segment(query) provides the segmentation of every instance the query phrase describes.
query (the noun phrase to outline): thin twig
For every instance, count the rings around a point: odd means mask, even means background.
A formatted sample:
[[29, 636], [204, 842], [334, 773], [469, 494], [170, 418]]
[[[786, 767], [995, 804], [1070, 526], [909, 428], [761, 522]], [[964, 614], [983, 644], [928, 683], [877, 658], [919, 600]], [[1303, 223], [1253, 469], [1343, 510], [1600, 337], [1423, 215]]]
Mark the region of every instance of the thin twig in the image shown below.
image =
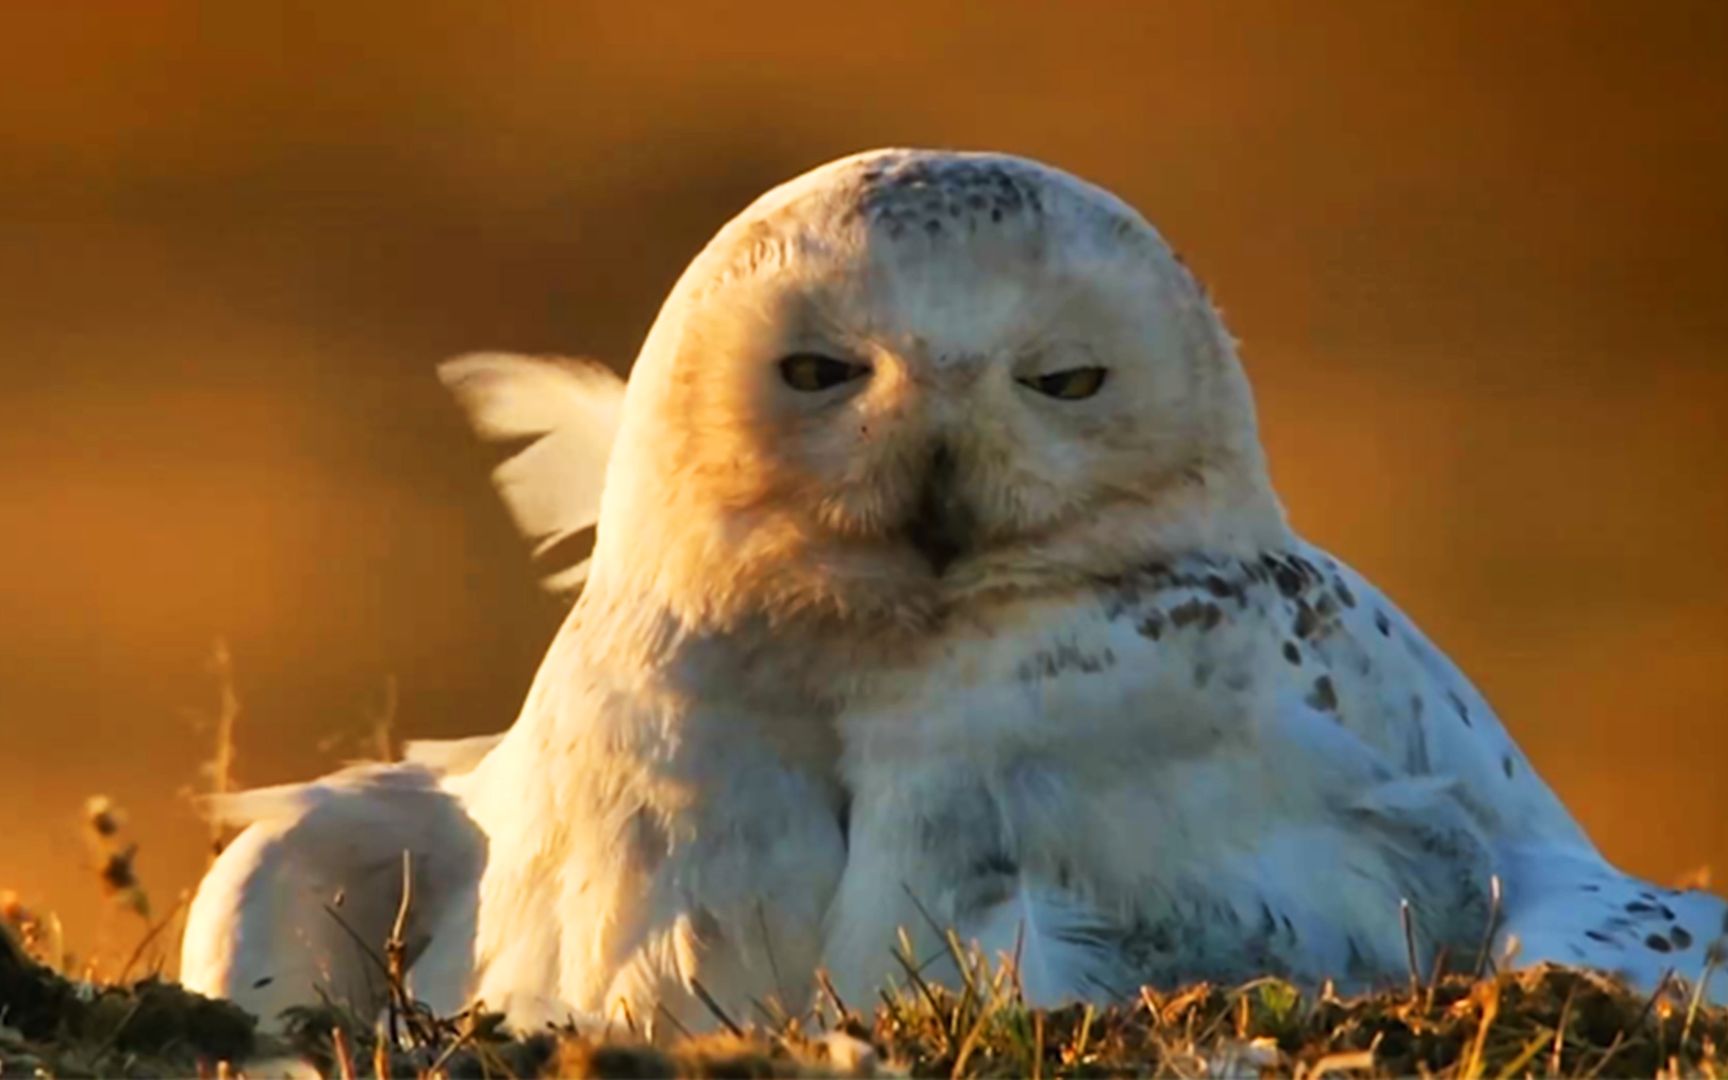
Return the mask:
[[340, 1080], [354, 1080], [355, 1074], [347, 1036], [341, 1024], [335, 1024], [331, 1028], [333, 1054]]
[[144, 1002], [144, 997], [138, 996], [132, 1002], [127, 1011], [113, 1030], [109, 1032], [91, 1056], [91, 1066], [94, 1067], [100, 1064], [139, 1011]]
[[926, 924], [939, 939], [943, 939], [947, 936], [944, 927], [937, 921], [933, 915], [912, 890], [909, 885], [903, 882], [902, 888]]
[[149, 946], [183, 910], [188, 902], [188, 894], [182, 893], [172, 908], [157, 922], [149, 927], [125, 962], [116, 981], [122, 985], [126, 984], [130, 972]]
[[1046, 1041], [1045, 1036], [1045, 1014], [1042, 1010], [1033, 1012], [1034, 1030], [1034, 1050], [1032, 1076], [1032, 1080], [1042, 1080]]
[[1481, 980], [1490, 963], [1493, 939], [1498, 931], [1501, 911], [1503, 890], [1501, 878], [1496, 874], [1490, 877], [1490, 907], [1486, 924], [1472, 973], [1474, 979]]
[[405, 928], [412, 903], [412, 854], [405, 848], [402, 853], [402, 884], [399, 902], [390, 934], [384, 945], [388, 986], [387, 1010], [389, 1035], [392, 1045], [400, 1045], [399, 1013], [407, 1011]]
[[1632, 1026], [1636, 1028], [1641, 1028], [1649, 1017], [1655, 1006], [1667, 989], [1674, 975], [1674, 970], [1670, 968], [1664, 970], [1661, 977], [1646, 1000], [1637, 1018]]
[[1095, 1015], [1094, 1005], [1090, 1002], [1086, 1002], [1083, 1007], [1083, 1013], [1080, 1028], [1073, 1044], [1073, 1056], [1075, 1064], [1083, 1066], [1085, 1051], [1088, 1044]]
[[770, 972], [774, 981], [776, 995], [783, 999], [787, 996], [772, 944], [772, 937], [765, 911], [765, 905], [759, 900], [755, 906], [756, 915]]
[[428, 1075], [437, 1076], [441, 1074], [444, 1067], [454, 1055], [473, 1038], [477, 1028], [476, 1019], [480, 1009], [479, 1003], [474, 1003], [464, 1014], [465, 1021], [456, 1039], [451, 1042], [434, 1061], [428, 1071]]
[[[217, 680], [218, 704], [216, 719], [216, 741], [215, 754], [210, 764], [211, 794], [215, 796], [225, 795], [231, 790], [234, 759], [234, 732], [241, 710], [241, 704], [234, 682], [231, 652], [225, 639], [219, 637], [212, 647], [211, 668]], [[212, 815], [210, 823], [210, 858], [212, 863], [227, 845], [227, 826], [218, 815]]]
[[[921, 975], [915, 963], [916, 957], [907, 955], [897, 948], [891, 951], [891, 955], [901, 966], [915, 987], [931, 1009], [934, 1016], [941, 1018], [943, 1011], [933, 989]], [[951, 1046], [953, 1039], [946, 1029], [939, 1027], [943, 1034], [945, 1042]], [[905, 944], [909, 947], [910, 939], [907, 935]]]
[[380, 761], [389, 762], [396, 760], [393, 732], [395, 720], [399, 705], [399, 691], [397, 677], [392, 673], [386, 677], [385, 688], [385, 700], [382, 708], [373, 718], [373, 734], [376, 752]]
[[385, 961], [342, 917], [335, 907], [329, 904], [324, 904], [323, 909], [362, 951], [385, 978], [389, 979], [389, 968]]
[[852, 1015], [851, 1011], [838, 993], [827, 970], [819, 967], [815, 972], [815, 978], [819, 987], [824, 995], [828, 997], [836, 1011], [838, 1019], [843, 1022]]
[[667, 1007], [664, 1002], [656, 1002], [655, 1014], [663, 1018], [670, 1023], [680, 1036], [687, 1039], [692, 1037], [692, 1033], [689, 1028], [680, 1022], [677, 1018]]
[[1329, 1053], [1315, 1061], [1306, 1071], [1298, 1074], [1306, 1080], [1316, 1080], [1331, 1073], [1371, 1071], [1374, 1067], [1375, 1057], [1373, 1049], [1359, 1051], [1344, 1051]]
[[1576, 995], [1577, 983], [1575, 982], [1570, 985], [1556, 1026], [1550, 1060], [1549, 1072], [1552, 1077], [1561, 1073], [1565, 1035]]
[[373, 1072], [375, 1077], [382, 1079], [391, 1075], [391, 1049], [392, 1043], [385, 1037], [386, 1033], [380, 1024], [374, 1031], [373, 1063]]
[[1407, 898], [1400, 898], [1400, 920], [1406, 948], [1406, 956], [1410, 982], [1410, 992], [1413, 998], [1418, 998], [1422, 990], [1422, 982], [1417, 955], [1416, 933], [1414, 915], [1412, 906]]
[[1716, 967], [1720, 961], [1724, 941], [1719, 939], [1705, 949], [1705, 964], [1693, 989], [1682, 1034], [1682, 1048], [1689, 1038], [1700, 1008], [1706, 999], [1708, 987]]
[[1582, 1074], [1589, 1080], [1593, 1080], [1601, 1075], [1609, 1063], [1624, 1045], [1625, 1030], [1616, 1031], [1613, 1039], [1596, 1064], [1588, 1073]]
[[732, 1019], [698, 979], [692, 978], [690, 982], [691, 988], [694, 993], [717, 1019], [734, 1035], [742, 1037], [745, 1033], [744, 1029]]
[[1025, 999], [1021, 965], [1025, 940], [1026, 925], [1024, 918], [1017, 924], [1014, 949], [1011, 959], [1011, 968], [1015, 990], [1016, 1000], [1018, 1004], [1024, 1005]]
[[1422, 999], [1422, 1008], [1424, 1015], [1432, 1011], [1439, 984], [1442, 982], [1450, 959], [1450, 952], [1443, 944], [1437, 949], [1431, 972]]
[[753, 996], [748, 1000], [751, 1006], [771, 1028], [779, 1029], [785, 1026], [789, 1018], [780, 1004], [777, 997], [771, 996], [766, 1000]]
[[1484, 984], [1485, 990], [1481, 1017], [1467, 1056], [1460, 1064], [1457, 1075], [1473, 1079], [1482, 1075], [1487, 1037], [1499, 1013], [1501, 983], [1497, 981]]

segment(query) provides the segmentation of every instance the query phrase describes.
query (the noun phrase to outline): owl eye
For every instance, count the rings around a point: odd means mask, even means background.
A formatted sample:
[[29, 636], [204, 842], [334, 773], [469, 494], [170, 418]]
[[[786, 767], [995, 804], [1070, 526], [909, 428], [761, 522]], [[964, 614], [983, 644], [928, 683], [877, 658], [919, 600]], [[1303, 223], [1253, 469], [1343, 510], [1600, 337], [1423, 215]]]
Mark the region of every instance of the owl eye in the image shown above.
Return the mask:
[[783, 380], [789, 387], [802, 392], [818, 392], [863, 377], [871, 372], [868, 366], [844, 361], [816, 354], [805, 353], [792, 355], [780, 361], [778, 366]]
[[1021, 384], [1046, 396], [1062, 400], [1080, 400], [1096, 395], [1104, 384], [1108, 372], [1105, 367], [1087, 366], [1018, 379]]

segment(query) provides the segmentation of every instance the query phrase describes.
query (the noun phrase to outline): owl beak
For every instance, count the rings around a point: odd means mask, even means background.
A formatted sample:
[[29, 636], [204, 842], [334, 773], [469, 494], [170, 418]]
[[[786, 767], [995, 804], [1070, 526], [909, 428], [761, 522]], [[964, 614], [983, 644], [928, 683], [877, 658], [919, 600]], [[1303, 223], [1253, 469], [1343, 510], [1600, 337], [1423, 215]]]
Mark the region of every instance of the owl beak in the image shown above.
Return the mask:
[[923, 476], [919, 497], [912, 514], [904, 526], [904, 535], [913, 548], [923, 556], [936, 576], [940, 577], [952, 563], [966, 551], [974, 531], [973, 515], [959, 496], [954, 454], [944, 443], [937, 443], [932, 451]]

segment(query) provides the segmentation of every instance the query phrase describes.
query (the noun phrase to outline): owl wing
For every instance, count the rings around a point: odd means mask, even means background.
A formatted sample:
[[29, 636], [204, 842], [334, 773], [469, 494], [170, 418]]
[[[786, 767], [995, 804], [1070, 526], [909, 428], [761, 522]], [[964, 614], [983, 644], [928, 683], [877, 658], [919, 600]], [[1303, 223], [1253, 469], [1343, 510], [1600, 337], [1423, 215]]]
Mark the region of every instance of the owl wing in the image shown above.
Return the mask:
[[519, 531], [531, 542], [544, 589], [555, 594], [572, 594], [586, 577], [587, 557], [576, 550], [597, 521], [607, 465], [622, 409], [625, 382], [609, 369], [595, 362], [499, 353], [474, 353], [441, 363], [438, 376], [456, 399], [479, 439], [499, 447], [505, 455], [492, 470], [492, 480]]
[[1270, 572], [1285, 604], [1273, 616], [1286, 622], [1290, 639], [1304, 655], [1315, 655], [1330, 674], [1337, 721], [1414, 775], [1441, 777], [1456, 784], [1461, 798], [1478, 814], [1489, 833], [1503, 843], [1548, 843], [1593, 852], [1590, 842], [1556, 795], [1538, 775], [1482, 695], [1416, 624], [1362, 576], [1319, 548], [1300, 543]]
[[[1318, 580], [1306, 593], [1308, 609], [1315, 612], [1315, 647], [1341, 664], [1360, 666], [1366, 661], [1391, 673], [1385, 681], [1357, 681], [1353, 695], [1338, 703], [1342, 720], [1388, 754], [1402, 753], [1406, 770], [1449, 780], [1485, 829], [1505, 891], [1498, 948], [1519, 964], [1550, 962], [1583, 965], [1617, 973], [1648, 992], [1669, 972], [1693, 980], [1707, 974], [1712, 953], [1728, 942], [1728, 903], [1704, 891], [1665, 889], [1618, 870], [1599, 853], [1517, 746], [1482, 696], [1416, 625], [1362, 577], [1315, 548], [1302, 552]], [[1711, 997], [1728, 1001], [1728, 979], [1720, 979]]]
[[[439, 773], [416, 764], [356, 766], [314, 782], [248, 791], [214, 801], [216, 819], [246, 827], [215, 861], [200, 884], [190, 908], [182, 948], [181, 979], [190, 990], [234, 1000], [272, 1026], [289, 1006], [315, 1005], [325, 996], [368, 1018], [379, 1014], [389, 991], [383, 959], [402, 899], [405, 854], [412, 886], [402, 932], [415, 996], [447, 1011], [461, 1006], [465, 994], [474, 909], [486, 848], [483, 837], [455, 799], [441, 787]], [[458, 947], [428, 951], [435, 938]]]

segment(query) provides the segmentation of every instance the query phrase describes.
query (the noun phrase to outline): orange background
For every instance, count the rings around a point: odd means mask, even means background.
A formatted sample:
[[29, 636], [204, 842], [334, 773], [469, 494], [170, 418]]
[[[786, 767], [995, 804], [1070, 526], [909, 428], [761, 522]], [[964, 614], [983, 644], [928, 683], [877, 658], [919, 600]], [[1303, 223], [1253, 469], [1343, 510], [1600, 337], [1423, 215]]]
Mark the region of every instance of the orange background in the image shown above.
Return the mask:
[[1415, 3], [896, 5], [477, 5], [14, 3], [0, 14], [0, 885], [62, 912], [79, 946], [129, 947], [137, 926], [102, 908], [77, 830], [83, 797], [105, 791], [132, 811], [139, 870], [160, 911], [202, 866], [202, 832], [183, 798], [211, 744], [186, 713], [215, 699], [204, 657], [217, 634], [231, 640], [243, 699], [237, 776], [255, 784], [309, 776], [359, 747], [388, 676], [401, 682], [400, 732], [420, 737], [496, 730], [510, 719], [558, 613], [541, 599], [460, 421], [430, 374], [438, 358], [479, 347], [576, 352], [626, 363], [676, 272], [718, 224], [764, 187], [836, 154], [892, 142], [1006, 149], [1052, 161], [1109, 186], [1146, 211], [1208, 281], [1244, 343], [1280, 488], [1299, 527], [1367, 572], [1404, 604], [1482, 686], [1546, 775], [1614, 859], [1662, 879], [1709, 861], [1728, 871], [1728, 663], [1728, 123], [1728, 6]]

